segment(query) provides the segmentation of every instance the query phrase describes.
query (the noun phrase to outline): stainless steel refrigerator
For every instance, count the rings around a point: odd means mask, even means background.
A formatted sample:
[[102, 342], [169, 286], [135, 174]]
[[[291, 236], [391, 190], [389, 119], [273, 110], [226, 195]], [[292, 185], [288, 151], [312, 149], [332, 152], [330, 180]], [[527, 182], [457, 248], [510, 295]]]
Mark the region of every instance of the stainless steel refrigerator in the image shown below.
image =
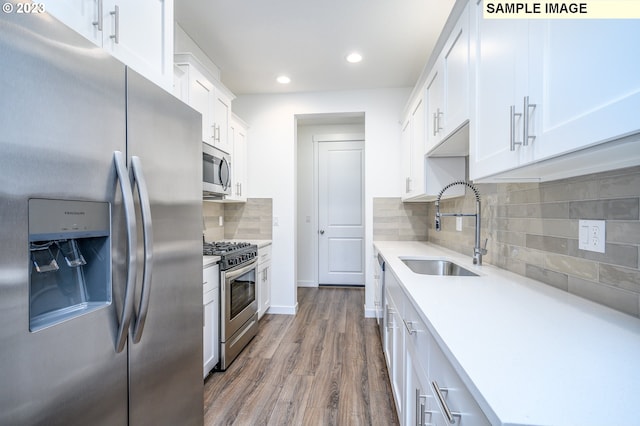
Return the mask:
[[0, 20], [0, 425], [199, 425], [203, 423], [202, 341], [201, 184], [201, 122], [200, 115], [46, 14], [1, 13]]

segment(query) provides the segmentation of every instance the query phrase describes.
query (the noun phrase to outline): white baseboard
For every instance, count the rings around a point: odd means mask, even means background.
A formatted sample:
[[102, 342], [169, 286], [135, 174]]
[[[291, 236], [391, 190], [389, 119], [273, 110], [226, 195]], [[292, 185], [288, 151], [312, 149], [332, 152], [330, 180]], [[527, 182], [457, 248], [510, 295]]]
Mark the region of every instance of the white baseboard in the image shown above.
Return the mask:
[[297, 280], [297, 287], [318, 287], [318, 283], [314, 281], [303, 280], [299, 280], [298, 282]]
[[364, 309], [365, 318], [376, 318], [376, 312], [375, 308], [368, 308], [365, 304]]
[[269, 308], [266, 313], [271, 314], [290, 315], [294, 315], [297, 313], [298, 307], [298, 306], [297, 302], [295, 306], [277, 306], [271, 305]]

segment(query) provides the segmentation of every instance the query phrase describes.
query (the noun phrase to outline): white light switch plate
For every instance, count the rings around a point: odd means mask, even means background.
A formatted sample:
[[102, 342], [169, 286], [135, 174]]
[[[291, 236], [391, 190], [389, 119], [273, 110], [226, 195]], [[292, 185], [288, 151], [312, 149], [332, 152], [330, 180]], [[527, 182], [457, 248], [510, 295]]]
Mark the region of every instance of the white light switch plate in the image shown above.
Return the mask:
[[606, 237], [605, 228], [605, 220], [579, 220], [579, 249], [584, 250], [602, 253], [605, 253], [605, 241]]
[[456, 231], [462, 231], [463, 222], [462, 221], [463, 218], [458, 216], [457, 218], [456, 216]]

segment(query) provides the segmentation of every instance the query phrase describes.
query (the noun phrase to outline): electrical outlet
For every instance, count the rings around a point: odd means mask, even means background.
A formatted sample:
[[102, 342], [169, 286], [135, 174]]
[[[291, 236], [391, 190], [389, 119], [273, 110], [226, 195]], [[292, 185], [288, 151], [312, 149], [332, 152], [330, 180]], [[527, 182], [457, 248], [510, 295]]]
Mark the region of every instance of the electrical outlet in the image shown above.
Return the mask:
[[462, 231], [463, 223], [463, 218], [459, 216], [457, 216], [456, 219], [456, 231]]
[[224, 218], [223, 216], [219, 216], [219, 225], [220, 227], [224, 226]]
[[579, 249], [594, 252], [605, 253], [606, 230], [605, 221], [603, 220], [579, 220]]
[[279, 226], [279, 218], [274, 216], [273, 219], [273, 226], [276, 227], [274, 226]]

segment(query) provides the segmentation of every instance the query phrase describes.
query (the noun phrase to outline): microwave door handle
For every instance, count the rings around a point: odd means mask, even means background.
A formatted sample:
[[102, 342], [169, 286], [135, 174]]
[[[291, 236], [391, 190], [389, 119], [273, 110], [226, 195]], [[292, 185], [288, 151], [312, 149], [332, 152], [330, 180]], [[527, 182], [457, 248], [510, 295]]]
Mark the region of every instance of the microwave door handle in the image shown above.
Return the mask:
[[133, 329], [133, 343], [138, 343], [142, 336], [149, 306], [153, 265], [153, 243], [151, 211], [149, 199], [149, 194], [140, 159], [138, 156], [132, 156], [131, 163], [134, 178], [138, 191], [140, 202], [143, 232], [144, 257], [142, 283], [140, 300], [138, 310], [138, 316], [135, 321]]
[[[230, 182], [229, 164], [227, 160], [223, 157], [220, 164], [219, 175], [220, 181], [225, 191], [228, 189]], [[226, 170], [226, 180], [223, 174], [223, 170]]]
[[127, 333], [132, 315], [134, 300], [135, 286], [135, 282], [137, 274], [137, 253], [136, 249], [137, 239], [136, 221], [132, 188], [127, 171], [125, 159], [123, 153], [119, 151], [115, 151], [113, 157], [117, 175], [122, 195], [125, 217], [128, 256], [127, 261], [127, 274], [125, 292], [121, 315], [116, 338], [116, 353], [120, 353], [124, 348], [127, 338]]

